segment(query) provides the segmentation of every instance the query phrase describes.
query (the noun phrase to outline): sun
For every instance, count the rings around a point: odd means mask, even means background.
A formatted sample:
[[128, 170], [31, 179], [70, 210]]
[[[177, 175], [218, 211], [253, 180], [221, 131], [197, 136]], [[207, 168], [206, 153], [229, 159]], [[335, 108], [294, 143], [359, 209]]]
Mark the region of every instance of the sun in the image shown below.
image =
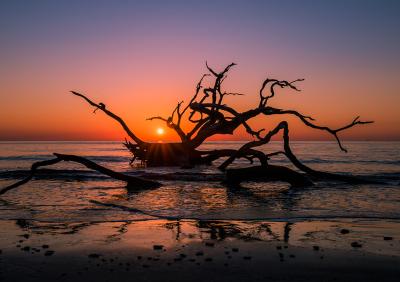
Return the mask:
[[165, 131], [164, 129], [160, 127], [161, 128], [157, 128], [156, 131], [156, 132], [158, 135], [162, 135], [166, 132]]

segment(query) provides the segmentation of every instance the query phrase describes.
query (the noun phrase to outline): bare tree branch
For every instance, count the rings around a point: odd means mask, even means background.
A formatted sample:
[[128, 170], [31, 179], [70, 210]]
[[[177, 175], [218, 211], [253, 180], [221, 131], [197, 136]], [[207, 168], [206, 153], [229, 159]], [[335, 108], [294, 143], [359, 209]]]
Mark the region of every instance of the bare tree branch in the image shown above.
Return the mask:
[[107, 109], [105, 104], [101, 103], [98, 104], [92, 101], [84, 95], [74, 91], [71, 91], [71, 93], [77, 96], [82, 98], [86, 101], [92, 106], [96, 108], [95, 111], [99, 109], [112, 118], [118, 122], [123, 128], [130, 138], [134, 141], [139, 145], [143, 145], [145, 143], [132, 132], [123, 120], [123, 119], [118, 116]]
[[160, 184], [157, 182], [136, 177], [120, 173], [104, 167], [93, 162], [85, 158], [79, 156], [54, 153], [55, 158], [50, 160], [41, 161], [33, 163], [31, 167], [30, 174], [24, 179], [6, 187], [0, 190], [0, 195], [4, 194], [10, 190], [18, 187], [26, 183], [33, 178], [39, 167], [51, 165], [58, 163], [62, 161], [70, 161], [79, 163], [85, 166], [90, 169], [94, 170], [109, 176], [115, 179], [123, 181], [127, 183], [127, 186], [131, 189], [133, 188], [138, 190], [146, 188], [153, 188], [160, 187]]

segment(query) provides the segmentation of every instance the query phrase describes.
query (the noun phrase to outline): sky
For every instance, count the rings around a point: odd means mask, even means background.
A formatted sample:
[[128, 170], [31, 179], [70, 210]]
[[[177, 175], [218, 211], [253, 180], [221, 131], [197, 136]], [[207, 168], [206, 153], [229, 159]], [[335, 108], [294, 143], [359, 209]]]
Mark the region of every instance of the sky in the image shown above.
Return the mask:
[[[93, 109], [80, 99], [70, 94], [70, 89], [84, 93], [95, 101], [105, 103], [107, 108], [120, 115], [140, 138], [150, 141], [178, 140], [177, 136], [160, 121], [145, 121], [153, 115], [169, 116], [178, 101], [189, 100], [201, 75], [206, 72], [205, 62], [219, 71], [232, 61], [238, 64], [230, 72], [224, 86], [226, 91], [239, 92], [246, 95], [230, 97], [227, 103], [241, 111], [258, 106], [258, 90], [266, 77], [288, 80], [304, 77], [305, 81], [297, 84], [302, 92], [280, 91], [271, 103], [274, 107], [297, 110], [314, 117], [317, 124], [338, 127], [349, 122], [359, 114], [363, 120], [375, 120], [374, 124], [353, 128], [339, 135], [346, 140], [400, 140], [400, 35], [400, 1], [326, 1], [87, 1], [40, 1], [0, 0], [0, 140], [123, 140], [127, 135], [113, 120], [98, 111], [93, 115]], [[256, 128], [272, 128], [281, 120], [289, 121], [290, 132], [293, 140], [332, 140], [325, 132], [311, 130], [292, 118], [281, 116], [273, 119], [261, 117], [251, 123]], [[243, 130], [237, 130], [233, 136], [216, 136], [212, 140], [242, 140], [248, 138]], [[158, 128], [164, 128], [164, 135], [157, 134]]]

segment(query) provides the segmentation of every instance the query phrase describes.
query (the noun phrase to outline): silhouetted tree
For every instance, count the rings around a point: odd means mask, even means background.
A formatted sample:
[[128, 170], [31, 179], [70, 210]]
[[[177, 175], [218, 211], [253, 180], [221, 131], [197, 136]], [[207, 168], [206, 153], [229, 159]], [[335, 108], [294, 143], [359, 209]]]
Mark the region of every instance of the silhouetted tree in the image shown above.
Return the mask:
[[[331, 179], [353, 183], [369, 182], [356, 177], [317, 171], [303, 164], [295, 155], [290, 148], [289, 125], [287, 121], [281, 121], [276, 127], [265, 133], [265, 128], [255, 130], [249, 124], [249, 120], [261, 115], [266, 116], [288, 115], [297, 118], [307, 127], [327, 132], [336, 140], [340, 150], [347, 152], [340, 141], [338, 133], [357, 125], [372, 123], [372, 121], [361, 121], [358, 116], [350, 123], [342, 127], [335, 129], [315, 124], [313, 118], [291, 109], [280, 109], [270, 106], [269, 103], [276, 94], [277, 89], [288, 88], [294, 91], [300, 91], [295, 84], [303, 79], [290, 81], [273, 79], [268, 78], [264, 80], [258, 94], [259, 98], [258, 103], [254, 108], [241, 112], [224, 103], [224, 99], [230, 95], [243, 95], [239, 93], [226, 92], [222, 89], [222, 85], [226, 78], [228, 73], [235, 64], [230, 64], [219, 73], [206, 64], [209, 73], [203, 75], [195, 88], [195, 93], [188, 103], [184, 106], [183, 101], [179, 102], [168, 117], [154, 116], [147, 120], [163, 120], [167, 126], [175, 131], [180, 138], [180, 142], [170, 143], [155, 143], [147, 142], [138, 137], [128, 126], [122, 118], [109, 110], [104, 103], [96, 103], [84, 95], [71, 90], [72, 94], [82, 98], [97, 110], [101, 111], [118, 122], [131, 140], [125, 140], [125, 146], [133, 155], [132, 161], [139, 160], [151, 167], [164, 166], [177, 166], [189, 168], [194, 166], [203, 164], [210, 165], [214, 161], [221, 158], [226, 158], [218, 168], [224, 172], [237, 158], [247, 158], [252, 164], [254, 159], [259, 159], [260, 165], [249, 167], [250, 168], [229, 169], [226, 174], [226, 183], [234, 185], [246, 180], [259, 180], [263, 181], [276, 180], [288, 181], [292, 186], [303, 186], [312, 184], [311, 179]], [[233, 134], [238, 127], [244, 127], [246, 131], [253, 139], [238, 149], [221, 149], [206, 151], [197, 148], [211, 137], [218, 134]], [[158, 184], [141, 179], [135, 179], [130, 176], [125, 176], [99, 166], [90, 165], [81, 157], [56, 154], [56, 160], [49, 160], [50, 164], [64, 160], [78, 162], [115, 178], [126, 181], [130, 186], [147, 187], [154, 187]], [[283, 150], [267, 154], [257, 148], [267, 144], [281, 131], [283, 136]], [[288, 168], [269, 164], [269, 159], [277, 155], [285, 155], [303, 174]], [[188, 130], [184, 130], [181, 123], [184, 119], [193, 126]], [[203, 86], [203, 82], [206, 77], [210, 77], [212, 81], [211, 86]], [[33, 165], [32, 172], [36, 169]]]
[[[227, 92], [222, 89], [222, 85], [234, 63], [232, 63], [219, 73], [206, 64], [209, 73], [202, 76], [196, 87], [195, 92], [189, 103], [183, 106], [183, 101], [178, 103], [169, 117], [154, 116], [147, 120], [163, 120], [167, 126], [175, 131], [182, 141], [175, 143], [153, 143], [145, 142], [132, 132], [123, 120], [106, 108], [103, 103], [95, 103], [85, 96], [74, 91], [72, 93], [85, 99], [89, 104], [102, 111], [109, 116], [119, 122], [130, 138], [124, 145], [133, 153], [133, 161], [137, 159], [145, 162], [147, 166], [175, 166], [190, 167], [200, 164], [210, 164], [214, 161], [224, 157], [228, 157], [218, 168], [224, 170], [238, 158], [247, 158], [251, 163], [255, 159], [259, 160], [261, 167], [273, 169], [273, 175], [296, 175], [285, 168], [269, 165], [267, 160], [276, 155], [284, 155], [300, 170], [311, 176], [326, 179], [331, 178], [354, 182], [355, 178], [316, 171], [302, 164], [293, 153], [290, 147], [289, 136], [289, 125], [287, 121], [281, 121], [275, 128], [264, 134], [265, 129], [259, 129], [255, 130], [250, 127], [248, 121], [260, 115], [268, 116], [289, 115], [296, 117], [305, 125], [314, 129], [327, 132], [333, 136], [342, 151], [347, 152], [340, 141], [338, 133], [357, 125], [371, 123], [373, 121], [361, 121], [358, 116], [350, 123], [342, 127], [335, 129], [315, 124], [313, 118], [300, 113], [295, 110], [278, 109], [269, 105], [270, 100], [275, 96], [277, 88], [288, 88], [296, 91], [300, 91], [295, 84], [303, 79], [289, 81], [266, 78], [262, 84], [258, 94], [259, 98], [257, 106], [242, 113], [224, 103], [224, 98], [229, 95], [243, 95], [238, 93]], [[198, 150], [199, 146], [209, 138], [218, 134], [232, 134], [240, 126], [244, 127], [246, 131], [254, 140], [245, 144], [238, 149], [223, 149], [207, 151]], [[281, 130], [283, 134], [283, 150], [269, 154], [266, 154], [256, 148], [270, 143], [273, 136], [279, 133]], [[248, 175], [253, 171], [252, 178], [257, 175], [262, 176], [265, 171], [259, 169], [255, 170], [240, 171]], [[193, 126], [186, 132], [181, 126], [184, 118]], [[212, 77], [211, 86], [203, 87], [204, 77]], [[235, 171], [236, 182], [241, 172]], [[246, 178], [244, 174], [240, 176]]]

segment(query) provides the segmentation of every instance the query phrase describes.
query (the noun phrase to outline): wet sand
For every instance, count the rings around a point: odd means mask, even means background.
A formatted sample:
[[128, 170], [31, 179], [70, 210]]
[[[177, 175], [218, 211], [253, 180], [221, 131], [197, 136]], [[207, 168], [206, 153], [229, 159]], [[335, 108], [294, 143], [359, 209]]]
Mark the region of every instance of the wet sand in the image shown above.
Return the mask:
[[362, 222], [328, 221], [281, 222], [247, 221], [205, 221], [183, 220], [178, 221], [156, 220], [127, 222], [79, 223], [54, 223], [19, 220], [0, 221], [0, 281], [7, 281], [397, 281], [400, 274], [400, 231], [398, 222], [360, 221]]

